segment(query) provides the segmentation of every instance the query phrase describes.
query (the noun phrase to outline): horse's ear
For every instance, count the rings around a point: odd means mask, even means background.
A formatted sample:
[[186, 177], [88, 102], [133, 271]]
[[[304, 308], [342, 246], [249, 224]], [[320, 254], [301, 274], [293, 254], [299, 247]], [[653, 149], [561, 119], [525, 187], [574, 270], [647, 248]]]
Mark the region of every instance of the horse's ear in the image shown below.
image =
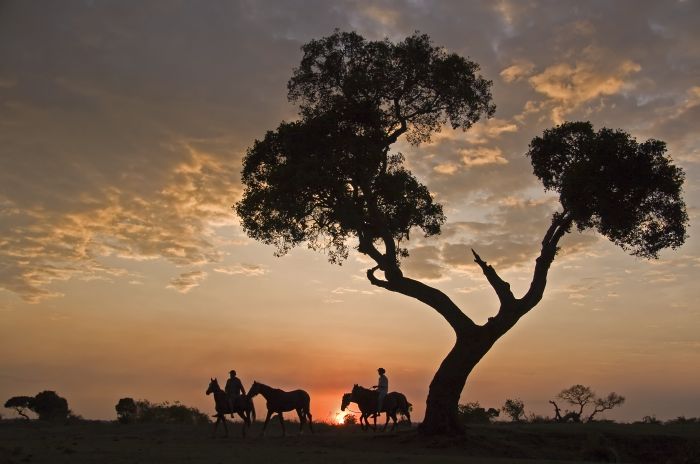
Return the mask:
[[214, 382], [214, 378], [210, 378], [210, 381], [213, 382]]

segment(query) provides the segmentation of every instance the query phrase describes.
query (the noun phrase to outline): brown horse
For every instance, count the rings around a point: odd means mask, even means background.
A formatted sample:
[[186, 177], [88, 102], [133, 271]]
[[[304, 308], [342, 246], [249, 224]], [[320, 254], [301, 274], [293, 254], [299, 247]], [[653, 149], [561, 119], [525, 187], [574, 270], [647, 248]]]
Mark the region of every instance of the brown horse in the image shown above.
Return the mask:
[[237, 414], [243, 419], [242, 432], [242, 436], [246, 437], [246, 429], [251, 426], [251, 415], [254, 421], [256, 416], [254, 405], [251, 399], [246, 396], [242, 396], [238, 398], [238, 403], [232, 406], [227, 394], [221, 389], [216, 378], [212, 378], [206, 393], [208, 395], [213, 393], [215, 402], [215, 406], [216, 414], [212, 416], [217, 418], [212, 436], [215, 436], [219, 423], [223, 423], [225, 432], [225, 436], [228, 436], [225, 414]]
[[[366, 430], [369, 426], [368, 417], [372, 416], [374, 420], [373, 429], [376, 430], [378, 394], [376, 390], [368, 389], [355, 384], [351, 393], [347, 393], [343, 395], [341, 406], [341, 411], [344, 411], [351, 402], [356, 403], [361, 411], [360, 422], [362, 430]], [[393, 421], [391, 432], [397, 427], [397, 413], [404, 415], [407, 419], [410, 425], [411, 421], [410, 414], [410, 404], [402, 393], [396, 392], [391, 392], [386, 395], [383, 402], [381, 412], [386, 413], [386, 421], [382, 431], [385, 431], [390, 417]]]
[[305, 390], [296, 390], [288, 392], [270, 387], [255, 380], [248, 393], [248, 398], [252, 399], [255, 395], [260, 394], [265, 398], [267, 407], [267, 415], [263, 426], [262, 435], [264, 434], [272, 413], [277, 413], [283, 432], [284, 437], [286, 434], [283, 416], [283, 412], [296, 410], [300, 421], [300, 435], [303, 431], [303, 425], [308, 420], [309, 429], [313, 434], [312, 421], [312, 416], [310, 412], [310, 396]]

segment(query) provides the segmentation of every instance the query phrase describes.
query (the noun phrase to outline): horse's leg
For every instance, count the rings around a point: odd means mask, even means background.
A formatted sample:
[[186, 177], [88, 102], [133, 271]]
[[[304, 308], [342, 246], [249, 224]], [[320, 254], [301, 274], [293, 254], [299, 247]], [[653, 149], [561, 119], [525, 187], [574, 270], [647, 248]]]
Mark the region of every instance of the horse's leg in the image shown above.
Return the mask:
[[377, 427], [376, 425], [377, 419], [378, 414], [376, 413], [372, 415], [373, 419], [373, 429], [376, 433]]
[[217, 419], [216, 422], [215, 422], [212, 434], [212, 438], [214, 438], [216, 437], [216, 433], [220, 419], [220, 417], [218, 414], [216, 415]]
[[228, 435], [228, 431], [227, 426], [226, 419], [225, 415], [222, 415], [221, 418], [222, 419], [225, 432], [225, 436], [227, 439]]
[[[389, 421], [390, 415], [390, 414], [388, 411], [384, 414], [386, 414], [386, 419], [385, 424], [382, 430], [384, 432], [385, 432]], [[394, 416], [392, 416], [395, 424], [396, 420]], [[393, 428], [392, 429], [393, 431]]]
[[246, 415], [245, 411], [237, 411], [237, 414], [241, 417], [243, 421], [242, 426], [242, 437], [246, 438], [246, 429], [249, 425], [249, 421]]
[[268, 410], [261, 434], [263, 437], [265, 434], [266, 428], [270, 419], [271, 415], [272, 415], [272, 411]]
[[308, 411], [307, 409], [306, 413], [308, 421], [308, 426], [311, 433], [313, 433], [312, 420], [312, 416], [309, 409]]
[[278, 413], [278, 417], [282, 428], [283, 436], [283, 437], [286, 436], [286, 432], [283, 418], [283, 414], [281, 411]]
[[300, 428], [299, 433], [300, 435], [303, 434], [303, 427], [305, 420], [305, 414], [302, 410], [301, 408], [296, 409], [300, 424]]

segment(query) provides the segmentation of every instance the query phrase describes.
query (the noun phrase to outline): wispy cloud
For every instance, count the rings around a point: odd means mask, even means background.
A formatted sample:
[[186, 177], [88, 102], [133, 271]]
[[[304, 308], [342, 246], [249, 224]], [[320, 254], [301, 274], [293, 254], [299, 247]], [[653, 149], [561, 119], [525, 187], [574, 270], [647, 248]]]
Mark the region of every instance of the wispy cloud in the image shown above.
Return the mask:
[[177, 277], [172, 279], [167, 287], [168, 288], [173, 289], [181, 293], [187, 293], [200, 285], [203, 280], [207, 277], [207, 273], [203, 271], [198, 270], [182, 273]]

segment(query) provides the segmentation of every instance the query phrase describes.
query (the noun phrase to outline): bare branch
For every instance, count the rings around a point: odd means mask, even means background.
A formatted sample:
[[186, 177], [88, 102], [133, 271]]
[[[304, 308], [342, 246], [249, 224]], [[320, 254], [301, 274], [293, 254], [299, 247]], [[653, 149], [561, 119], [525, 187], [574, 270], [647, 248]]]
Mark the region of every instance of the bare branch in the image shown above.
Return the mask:
[[497, 294], [502, 305], [511, 303], [515, 301], [515, 297], [510, 289], [510, 284], [502, 279], [491, 265], [488, 265], [477, 253], [473, 248], [472, 252], [475, 258], [475, 261], [481, 268], [488, 281]]

